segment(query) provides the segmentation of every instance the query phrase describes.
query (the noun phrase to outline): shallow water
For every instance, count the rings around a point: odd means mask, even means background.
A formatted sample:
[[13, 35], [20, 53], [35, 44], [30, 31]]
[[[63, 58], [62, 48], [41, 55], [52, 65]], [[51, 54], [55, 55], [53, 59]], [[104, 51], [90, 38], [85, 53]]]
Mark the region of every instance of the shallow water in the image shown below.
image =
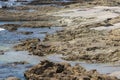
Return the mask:
[[[49, 28], [18, 28], [18, 30], [13, 32], [9, 32], [8, 30], [4, 30], [0, 31], [0, 50], [2, 50], [6, 51], [4, 55], [0, 55], [0, 80], [4, 79], [8, 77], [15, 76], [22, 79], [23, 80], [24, 80], [24, 75], [23, 73], [29, 68], [34, 65], [39, 63], [40, 61], [45, 59], [44, 57], [40, 57], [31, 55], [29, 55], [29, 53], [25, 51], [14, 51], [12, 48], [12, 46], [19, 43], [21, 41], [19, 40], [24, 40], [28, 38], [30, 39], [31, 38], [40, 38], [42, 40], [45, 38], [46, 34], [46, 33], [51, 34], [52, 34], [57, 31], [63, 29], [60, 27], [51, 27]], [[26, 31], [30, 32], [34, 32], [32, 34], [26, 35], [25, 35], [20, 32], [26, 32]], [[14, 62], [26, 62], [29, 64], [14, 64]], [[2, 24], [5, 23], [7, 24], [7, 22], [1, 22]], [[17, 22], [15, 23], [20, 23], [18, 22]]]
[[31, 64], [32, 65], [38, 64], [38, 63], [43, 59], [37, 56], [29, 55], [29, 53], [25, 51], [8, 51], [10, 52], [5, 52], [5, 54], [4, 55], [0, 55], [0, 61], [1, 63], [5, 63], [8, 64], [6, 63], [19, 62], [24, 61]]
[[[54, 55], [49, 55], [45, 58], [49, 60], [49, 61], [56, 62], [54, 63], [59, 62], [65, 62], [69, 63], [73, 66], [77, 64], [79, 64], [85, 68], [85, 69], [89, 71], [90, 70], [96, 69], [99, 73], [104, 74], [108, 74], [108, 75], [114, 72], [120, 71], [120, 64], [114, 64], [110, 63], [108, 64], [104, 64], [100, 63], [102, 64], [96, 64], [98, 63], [95, 64], [83, 62], [77, 61], [66, 61], [60, 58], [64, 56], [60, 55], [52, 54]], [[116, 76], [116, 77], [120, 78], [120, 75]]]
[[22, 64], [16, 65], [15, 65], [11, 63], [12, 64], [8, 63], [10, 64], [0, 64], [0, 80], [4, 80], [8, 77], [16, 76], [17, 77], [22, 79], [20, 80], [25, 80], [24, 76], [23, 72], [24, 74], [24, 70], [25, 71], [29, 68], [33, 66], [29, 64], [21, 65]]
[[9, 7], [16, 6], [20, 6], [28, 3], [32, 1], [32, 0], [21, 1], [13, 0], [9, 0], [7, 1], [0, 1], [0, 8], [5, 7], [3, 6]]
[[[63, 29], [60, 27], [52, 27], [50, 28], [18, 28], [18, 30], [14, 32], [9, 32], [8, 30], [0, 31], [0, 43], [5, 43], [3, 44], [7, 43], [7, 44], [19, 42], [20, 40], [24, 40], [28, 38], [40, 38], [42, 40], [45, 38], [46, 34], [46, 33], [51, 34], [57, 31]], [[33, 32], [33, 34], [27, 35], [22, 34], [21, 32]]]
[[[11, 50], [11, 51], [4, 52], [6, 53], [4, 55], [0, 55], [0, 80], [3, 79], [7, 78], [8, 77], [14, 76], [20, 78], [22, 80], [26, 80], [24, 78], [24, 74], [23, 73], [28, 69], [34, 65], [38, 64], [38, 62], [39, 64], [41, 60], [44, 60], [44, 57], [41, 57], [30, 55], [29, 54], [27, 51], [15, 51]], [[17, 63], [19, 64], [14, 64], [14, 62], [24, 62], [27, 64], [21, 64]]]
[[6, 11], [11, 12], [23, 12], [21, 11], [28, 12], [35, 12], [38, 11], [33, 9], [23, 10], [12, 10], [14, 9], [10, 10], [12, 9]]
[[13, 21], [2, 21], [4, 22], [0, 21], [0, 25], [9, 24], [22, 24], [22, 20], [21, 22], [15, 21], [17, 22]]
[[[4, 79], [8, 77], [14, 76], [22, 79], [23, 80], [24, 80], [24, 74], [23, 73], [28, 69], [34, 65], [38, 64], [38, 62], [39, 64], [41, 60], [44, 60], [44, 58], [36, 56], [30, 55], [28, 55], [28, 52], [24, 51], [17, 51], [19, 52], [13, 51], [8, 51], [10, 52], [5, 52], [5, 54], [4, 55], [0, 55], [0, 80], [3, 79]], [[14, 62], [26, 62], [26, 64], [21, 64], [17, 63], [19, 64], [14, 64]]]
[[[20, 6], [25, 5], [31, 2], [32, 1], [34, 0], [27, 0], [23, 1], [25, 0], [21, 1], [13, 0], [9, 0], [7, 1], [0, 1], [0, 8], [5, 7], [3, 6], [11, 7], [16, 6]], [[74, 0], [55, 0], [57, 1], [66, 2], [70, 2]]]

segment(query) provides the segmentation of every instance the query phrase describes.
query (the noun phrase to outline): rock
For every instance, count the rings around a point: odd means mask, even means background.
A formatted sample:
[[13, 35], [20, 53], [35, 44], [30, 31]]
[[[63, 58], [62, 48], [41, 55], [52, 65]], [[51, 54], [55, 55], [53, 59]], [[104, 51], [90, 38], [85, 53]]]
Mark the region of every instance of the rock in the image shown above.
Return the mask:
[[22, 43], [15, 46], [14, 45], [14, 49], [19, 51], [22, 50], [28, 50], [31, 54], [35, 55], [42, 56], [49, 54], [53, 54], [53, 53], [57, 51], [55, 50], [57, 50], [55, 45], [51, 45], [51, 43], [47, 42], [46, 43], [42, 42], [38, 39], [27, 39], [29, 40], [22, 41]]
[[92, 80], [87, 76], [84, 76], [80, 77], [80, 79], [78, 80]]
[[96, 47], [92, 46], [94, 47], [89, 47], [85, 50], [89, 51], [93, 51], [97, 49], [101, 49], [100, 48], [95, 46]]
[[52, 22], [54, 21], [38, 21], [34, 22], [36, 21], [32, 21], [30, 22], [26, 22], [21, 25], [23, 26], [33, 28], [39, 28], [48, 27], [55, 26], [56, 21]]
[[15, 77], [9, 77], [5, 80], [21, 80], [19, 78]]
[[3, 55], [4, 53], [4, 51], [2, 50], [0, 50], [0, 55]]
[[29, 35], [34, 33], [33, 32], [18, 32], [25, 35]]
[[19, 26], [20, 28], [20, 25], [16, 24], [5, 24], [0, 26], [3, 27], [3, 28], [8, 30], [9, 31], [16, 31]]
[[20, 64], [25, 65], [23, 64], [27, 64], [29, 63], [25, 61], [22, 61], [18, 62], [13, 62], [12, 64], [16, 65]]
[[120, 41], [120, 29], [115, 29], [114, 31], [113, 29], [110, 33], [110, 39], [114, 41]]
[[66, 63], [54, 63], [46, 60], [44, 61], [43, 61], [39, 64], [31, 68], [25, 72], [25, 75], [26, 79], [30, 80], [29, 79], [39, 80], [43, 79], [41, 80], [53, 80], [51, 79], [60, 80], [120, 80], [116, 78], [115, 78], [105, 75], [99, 74], [96, 70], [88, 71], [87, 71], [82, 67], [78, 65], [72, 66], [70, 64]]
[[45, 4], [49, 4], [62, 5], [69, 5], [74, 3], [78, 3], [77, 2], [76, 0], [74, 1], [59, 1], [49, 0], [45, 1], [47, 0], [35, 0], [30, 3], [28, 4], [36, 5]]
[[40, 39], [36, 38], [32, 39], [28, 39], [24, 41], [21, 41], [23, 42], [13, 47], [15, 48], [15, 49], [20, 51], [21, 50], [29, 50], [30, 51], [36, 48], [36, 46], [40, 41]]
[[118, 72], [114, 72], [108, 75], [112, 76], [115, 76], [119, 78], [120, 78], [120, 71], [116, 71]]

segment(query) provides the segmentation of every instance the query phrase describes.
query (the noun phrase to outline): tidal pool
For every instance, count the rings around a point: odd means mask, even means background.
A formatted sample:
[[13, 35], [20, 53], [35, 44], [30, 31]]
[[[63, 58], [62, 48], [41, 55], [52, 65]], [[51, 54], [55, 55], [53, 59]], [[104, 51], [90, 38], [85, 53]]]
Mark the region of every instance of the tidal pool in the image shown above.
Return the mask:
[[[42, 40], [45, 38], [46, 34], [52, 34], [59, 30], [63, 30], [62, 29], [61, 27], [51, 27], [47, 28], [48, 27], [44, 28], [18, 28], [18, 30], [13, 32], [9, 32], [8, 30], [0, 30], [0, 50], [6, 51], [4, 53], [4, 55], [0, 55], [0, 80], [3, 80], [7, 78], [7, 77], [11, 77], [14, 76], [20, 78], [21, 80], [25, 80], [24, 76], [24, 72], [29, 68], [36, 64], [40, 63], [40, 61], [45, 59], [47, 58], [41, 57], [30, 55], [29, 54], [27, 51], [15, 51], [11, 48], [15, 45], [21, 42], [20, 41], [20, 40], [24, 40], [30, 38], [28, 39], [36, 38], [40, 38]], [[30, 34], [26, 35], [21, 33], [22, 32], [32, 32], [32, 34]], [[4, 23], [8, 24], [10, 22], [6, 23], [8, 22], [1, 22], [2, 24]], [[25, 64], [21, 64], [21, 62], [25, 62]]]

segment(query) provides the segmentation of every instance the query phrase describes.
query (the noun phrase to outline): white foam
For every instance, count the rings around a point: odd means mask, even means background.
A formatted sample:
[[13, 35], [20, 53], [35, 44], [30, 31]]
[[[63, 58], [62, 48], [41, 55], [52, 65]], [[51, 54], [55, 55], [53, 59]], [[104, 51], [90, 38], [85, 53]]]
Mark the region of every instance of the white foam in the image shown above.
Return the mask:
[[0, 28], [0, 31], [2, 31], [6, 29]]

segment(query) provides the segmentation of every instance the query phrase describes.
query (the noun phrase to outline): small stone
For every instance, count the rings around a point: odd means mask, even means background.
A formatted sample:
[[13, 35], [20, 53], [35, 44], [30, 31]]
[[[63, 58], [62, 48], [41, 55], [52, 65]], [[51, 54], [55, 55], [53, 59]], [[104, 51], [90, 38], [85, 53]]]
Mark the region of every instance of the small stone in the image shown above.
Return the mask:
[[1, 50], [0, 53], [0, 55], [3, 55], [4, 53], [5, 52]]

